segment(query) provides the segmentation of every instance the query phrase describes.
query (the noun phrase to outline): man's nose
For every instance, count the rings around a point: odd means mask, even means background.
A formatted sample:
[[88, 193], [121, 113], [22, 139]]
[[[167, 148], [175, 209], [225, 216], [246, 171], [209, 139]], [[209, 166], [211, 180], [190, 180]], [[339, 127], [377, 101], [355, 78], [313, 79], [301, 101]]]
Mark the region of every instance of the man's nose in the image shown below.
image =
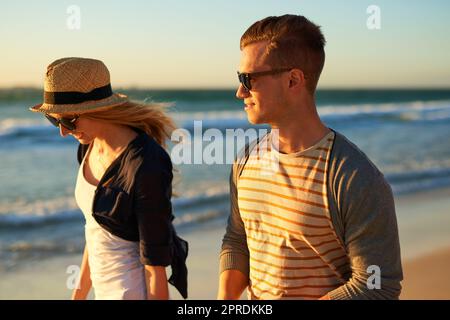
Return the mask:
[[243, 99], [249, 96], [250, 95], [249, 91], [246, 88], [245, 89], [241, 83], [238, 88], [236, 93], [236, 97], [239, 99]]

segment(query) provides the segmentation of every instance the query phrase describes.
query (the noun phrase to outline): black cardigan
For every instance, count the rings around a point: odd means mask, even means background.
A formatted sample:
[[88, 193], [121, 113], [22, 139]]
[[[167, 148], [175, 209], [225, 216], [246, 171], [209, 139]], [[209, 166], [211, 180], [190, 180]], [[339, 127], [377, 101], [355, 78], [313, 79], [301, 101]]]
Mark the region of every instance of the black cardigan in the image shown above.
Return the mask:
[[[188, 243], [177, 236], [172, 223], [173, 218], [171, 201], [172, 191], [172, 164], [169, 155], [158, 143], [144, 132], [134, 129], [139, 134], [127, 147], [121, 155], [113, 161], [99, 182], [95, 194], [93, 202], [93, 217], [102, 227], [114, 235], [126, 240], [140, 242], [140, 250], [141, 262], [148, 265], [165, 266], [172, 265], [172, 274], [168, 281], [176, 287], [183, 297], [187, 299], [187, 273], [186, 260], [188, 252]], [[89, 145], [80, 144], [78, 150], [78, 162], [81, 163], [88, 149]]]

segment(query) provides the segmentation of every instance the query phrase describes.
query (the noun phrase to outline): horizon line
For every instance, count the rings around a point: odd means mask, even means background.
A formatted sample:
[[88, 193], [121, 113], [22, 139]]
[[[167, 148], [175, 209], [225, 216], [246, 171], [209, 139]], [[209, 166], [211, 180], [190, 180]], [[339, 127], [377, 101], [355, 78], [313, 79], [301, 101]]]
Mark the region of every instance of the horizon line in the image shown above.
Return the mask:
[[[384, 87], [380, 86], [334, 86], [328, 86], [324, 87], [320, 87], [315, 91], [328, 90], [450, 90], [450, 86], [445, 87], [441, 86], [388, 86]], [[115, 89], [122, 90], [157, 91], [212, 91], [226, 91], [237, 90], [237, 87], [154, 87], [132, 86], [116, 86]], [[42, 87], [32, 86], [25, 86], [20, 85], [16, 86], [6, 86], [4, 87], [0, 86], [0, 91], [15, 90], [21, 89], [24, 90], [37, 90], [41, 91], [44, 89]]]

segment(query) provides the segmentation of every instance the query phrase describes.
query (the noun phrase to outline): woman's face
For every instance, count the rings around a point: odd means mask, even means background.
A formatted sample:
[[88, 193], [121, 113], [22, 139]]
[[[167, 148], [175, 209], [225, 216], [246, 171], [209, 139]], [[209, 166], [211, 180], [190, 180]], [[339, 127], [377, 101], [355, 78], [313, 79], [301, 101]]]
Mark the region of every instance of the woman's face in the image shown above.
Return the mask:
[[[66, 137], [67, 135], [71, 135], [76, 139], [82, 144], [90, 144], [94, 139], [97, 135], [96, 132], [96, 128], [95, 121], [90, 119], [84, 118], [81, 114], [75, 122], [75, 130], [70, 130], [60, 124], [59, 127], [61, 137]], [[71, 114], [48, 114], [56, 119], [65, 118], [73, 118], [77, 115]]]

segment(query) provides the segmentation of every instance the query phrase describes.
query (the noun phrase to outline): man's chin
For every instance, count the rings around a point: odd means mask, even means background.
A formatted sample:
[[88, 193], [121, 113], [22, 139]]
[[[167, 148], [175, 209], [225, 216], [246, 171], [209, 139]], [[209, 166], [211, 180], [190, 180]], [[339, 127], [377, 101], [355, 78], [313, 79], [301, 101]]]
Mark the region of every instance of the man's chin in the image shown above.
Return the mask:
[[259, 117], [249, 114], [247, 114], [247, 118], [249, 123], [253, 125], [255, 125], [264, 124], [265, 122]]

